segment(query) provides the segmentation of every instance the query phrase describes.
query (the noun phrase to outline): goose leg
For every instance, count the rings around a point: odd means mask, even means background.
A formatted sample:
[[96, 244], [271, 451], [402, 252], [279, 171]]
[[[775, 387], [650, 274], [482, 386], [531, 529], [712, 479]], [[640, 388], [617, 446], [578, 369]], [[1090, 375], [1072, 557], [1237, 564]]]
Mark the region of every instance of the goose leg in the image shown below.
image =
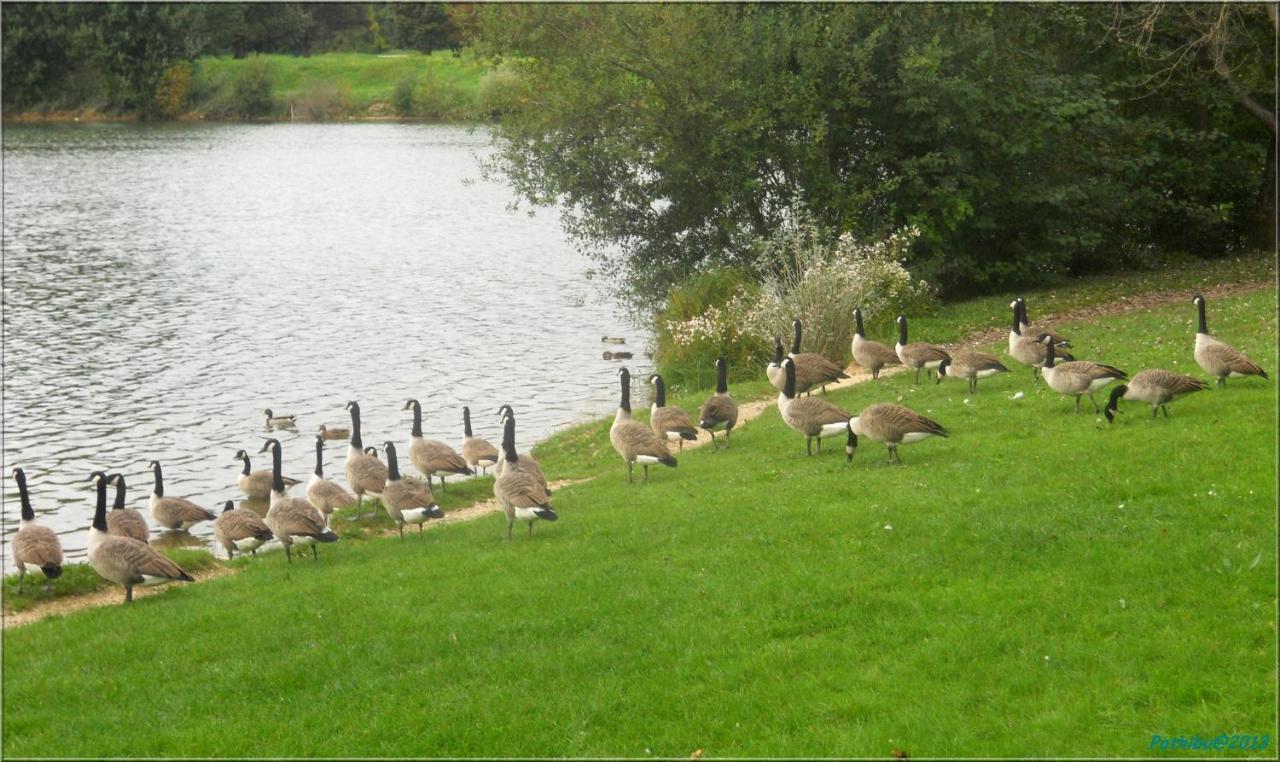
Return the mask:
[[919, 382], [919, 368], [915, 368], [915, 383], [918, 384]]
[[400, 540], [403, 542], [404, 538], [404, 527], [403, 523], [398, 523], [398, 528]]
[[1033, 365], [1031, 369], [1033, 381], [1033, 384], [1038, 383], [1038, 368]]
[[17, 591], [20, 595], [23, 591], [24, 587], [24, 583], [26, 572], [25, 567], [19, 570], [18, 588]]
[[1162, 411], [1163, 411], [1166, 418], [1169, 418], [1170, 416], [1168, 409], [1166, 404], [1162, 404], [1161, 407]]
[[1159, 405], [1153, 405], [1152, 408], [1152, 417], [1154, 420], [1157, 416], [1158, 409]]
[[528, 525], [528, 536], [531, 537], [533, 533], [534, 523], [533, 521], [530, 521]]
[[313, 560], [318, 560], [318, 550], [316, 545], [312, 544], [311, 548], [313, 553]]
[[644, 482], [647, 483], [647, 471], [648, 467], [647, 464], [644, 464], [643, 467], [644, 478]]
[[629, 462], [627, 463], [628, 473], [628, 482], [633, 484], [633, 463]]
[[1080, 411], [1080, 395], [1076, 395], [1075, 400], [1075, 412], [1078, 414]]
[[729, 449], [731, 428], [726, 429], [726, 434], [724, 444], [724, 448]]
[[287, 561], [291, 564], [291, 544], [285, 544], [286, 553]]
[[1089, 395], [1091, 402], [1093, 406], [1095, 415], [1099, 413], [1100, 409], [1097, 404], [1093, 393], [1090, 391]]
[[420, 537], [424, 536], [424, 529], [426, 521], [423, 522], [419, 524], [420, 533]]
[[817, 440], [817, 451], [820, 455], [821, 451], [821, 443], [822, 437], [818, 435]]
[[132, 596], [133, 584], [125, 584], [126, 595], [125, 602], [130, 604], [132, 601]]
[[806, 437], [806, 445], [807, 455], [812, 455], [812, 437]]
[[507, 538], [509, 542], [512, 538], [512, 529], [514, 521], [513, 514], [508, 514], [508, 525]]

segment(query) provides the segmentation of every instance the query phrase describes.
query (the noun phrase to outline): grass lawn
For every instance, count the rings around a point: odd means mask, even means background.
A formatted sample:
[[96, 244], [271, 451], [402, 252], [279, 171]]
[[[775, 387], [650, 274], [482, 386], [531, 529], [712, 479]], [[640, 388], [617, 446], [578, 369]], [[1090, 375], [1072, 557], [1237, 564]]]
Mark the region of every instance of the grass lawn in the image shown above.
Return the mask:
[[[264, 62], [271, 75], [273, 95], [278, 102], [283, 103], [327, 96], [316, 93], [336, 92], [342, 95], [346, 112], [357, 115], [366, 111], [373, 104], [388, 104], [398, 83], [412, 77], [421, 94], [423, 88], [433, 92], [440, 106], [465, 111], [474, 104], [476, 91], [488, 65], [467, 51], [456, 58], [448, 50], [428, 56], [415, 51], [380, 55], [353, 53], [328, 53], [306, 57], [277, 54], [263, 54], [237, 60], [229, 56], [200, 58], [196, 66], [197, 93], [205, 93], [207, 101], [223, 97], [236, 76], [255, 61]], [[204, 105], [198, 102], [192, 105], [198, 111]]]
[[[676, 469], [652, 469], [649, 485], [630, 485], [600, 422], [567, 431], [537, 449], [550, 479], [595, 476], [553, 496], [562, 520], [507, 543], [503, 518], [491, 517], [400, 540], [343, 541], [289, 566], [279, 554], [244, 562], [242, 572], [120, 606], [55, 617], [3, 633], [5, 755], [414, 756], [689, 756], [887, 756], [895, 746], [915, 756], [1145, 756], [1153, 734], [1271, 733], [1276, 728], [1276, 382], [1246, 378], [1175, 402], [1168, 421], [1133, 403], [1113, 426], [1039, 385], [1021, 365], [968, 395], [963, 382], [913, 385], [905, 373], [831, 394], [829, 399], [854, 411], [874, 402], [899, 400], [947, 425], [953, 436], [902, 448], [904, 466], [886, 466], [884, 447], [866, 441], [850, 466], [837, 440], [812, 459], [773, 408], [735, 434], [731, 451], [686, 451]], [[1157, 366], [1201, 375], [1192, 358], [1195, 312], [1188, 299], [1091, 321], [1058, 323], [1080, 358], [1112, 363], [1132, 373]], [[1208, 302], [1210, 327], [1275, 373], [1277, 292], [1267, 288]], [[948, 340], [1008, 296], [948, 308], [912, 329], [923, 339]], [[1028, 295], [1033, 318], [1060, 310]]]

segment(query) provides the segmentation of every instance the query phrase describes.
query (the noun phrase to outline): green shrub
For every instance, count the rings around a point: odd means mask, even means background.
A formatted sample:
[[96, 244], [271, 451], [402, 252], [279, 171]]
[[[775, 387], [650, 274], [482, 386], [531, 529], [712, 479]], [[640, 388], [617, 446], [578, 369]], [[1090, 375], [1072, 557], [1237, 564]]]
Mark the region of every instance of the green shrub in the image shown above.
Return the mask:
[[244, 117], [262, 117], [270, 115], [275, 109], [272, 78], [270, 68], [264, 60], [254, 57], [236, 76], [232, 82], [232, 106], [238, 115]]
[[719, 269], [698, 274], [669, 292], [666, 305], [655, 324], [655, 363], [668, 385], [674, 389], [695, 390], [713, 386], [715, 379], [714, 359], [722, 355], [726, 358], [731, 379], [740, 380], [757, 378], [763, 365], [768, 362], [770, 347], [743, 330], [746, 312], [759, 296], [758, 278], [748, 269]]
[[193, 67], [189, 61], [179, 61], [166, 68], [157, 83], [154, 99], [155, 108], [160, 115], [169, 118], [174, 118], [183, 113], [186, 109], [193, 86]]
[[456, 83], [440, 78], [429, 68], [423, 81], [416, 91], [415, 98], [418, 114], [426, 118], [446, 120], [462, 117], [469, 112], [469, 105], [466, 94]]
[[301, 91], [290, 100], [292, 117], [299, 120], [322, 121], [341, 118], [348, 111], [350, 100], [347, 91], [331, 81], [321, 80], [310, 80], [303, 84]]
[[504, 62], [499, 66], [484, 73], [478, 82], [476, 91], [477, 107], [480, 113], [490, 118], [496, 118], [519, 109], [529, 100], [529, 81], [509, 62]]
[[412, 73], [408, 73], [396, 83], [392, 98], [392, 104], [396, 114], [403, 117], [412, 116], [415, 112], [415, 91], [418, 85], [416, 76]]

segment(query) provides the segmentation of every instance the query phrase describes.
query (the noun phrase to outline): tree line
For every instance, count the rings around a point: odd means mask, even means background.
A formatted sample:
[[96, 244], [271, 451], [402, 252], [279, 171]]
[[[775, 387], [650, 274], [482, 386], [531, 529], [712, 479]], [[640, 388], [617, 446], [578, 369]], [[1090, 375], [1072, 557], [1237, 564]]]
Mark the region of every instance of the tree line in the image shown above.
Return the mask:
[[157, 112], [156, 91], [168, 69], [179, 62], [190, 62], [203, 55], [230, 55], [240, 59], [252, 53], [283, 53], [303, 56], [326, 52], [379, 52], [396, 48], [429, 52], [445, 49], [456, 50], [463, 44], [474, 8], [469, 4], [425, 3], [110, 3], [5, 3], [0, 11], [3, 40], [3, 105], [6, 110], [98, 104], [105, 108], [151, 116]]
[[711, 268], [751, 265], [758, 243], [788, 223], [798, 205], [823, 228], [871, 240], [908, 225], [921, 231], [907, 258], [912, 271], [954, 296], [1041, 281], [1054, 276], [1150, 264], [1172, 252], [1210, 258], [1275, 243], [1275, 6], [1243, 4], [828, 4], [484, 6], [479, 9], [477, 48], [517, 66], [537, 91], [498, 125], [502, 146], [491, 168], [508, 177], [526, 202], [560, 205], [566, 228], [628, 289], [634, 306], [657, 308], [674, 285]]

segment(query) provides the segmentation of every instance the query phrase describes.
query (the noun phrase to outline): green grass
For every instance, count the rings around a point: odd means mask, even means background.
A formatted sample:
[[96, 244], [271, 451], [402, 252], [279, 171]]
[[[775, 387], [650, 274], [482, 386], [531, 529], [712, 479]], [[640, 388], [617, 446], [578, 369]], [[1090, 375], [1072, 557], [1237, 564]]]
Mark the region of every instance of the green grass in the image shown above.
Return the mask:
[[[1276, 385], [1249, 378], [1175, 402], [1168, 421], [1132, 404], [1113, 426], [1038, 385], [1021, 366], [968, 394], [962, 382], [914, 385], [906, 373], [829, 395], [850, 410], [897, 399], [947, 425], [953, 436], [903, 448], [904, 466], [883, 465], [884, 447], [867, 442], [850, 465], [835, 440], [821, 457], [804, 457], [804, 442], [770, 409], [735, 435], [731, 451], [687, 450], [676, 469], [652, 469], [649, 485], [630, 485], [600, 422], [565, 432], [537, 449], [550, 478], [596, 476], [554, 495], [561, 520], [507, 543], [500, 517], [443, 527], [424, 536], [338, 543], [289, 566], [279, 554], [246, 561], [240, 573], [118, 606], [53, 618], [4, 633], [5, 755], [685, 756], [700, 748], [709, 756], [885, 756], [896, 746], [915, 756], [1144, 755], [1153, 734], [1269, 733], [1276, 724]], [[1113, 363], [1131, 372], [1156, 366], [1192, 372], [1193, 307], [1180, 303], [1065, 325], [1081, 357]], [[1276, 291], [1268, 288], [1209, 302], [1210, 326], [1268, 367], [1276, 351]], [[983, 307], [961, 306], [933, 317], [933, 331], [961, 335]]]
[[341, 94], [345, 116], [390, 115], [390, 103], [397, 84], [407, 78], [414, 78], [421, 97], [434, 98], [443, 115], [465, 116], [474, 112], [479, 85], [489, 65], [469, 52], [457, 57], [446, 51], [428, 56], [417, 52], [383, 54], [331, 53], [306, 57], [272, 54], [236, 59], [228, 56], [200, 58], [196, 67], [196, 92], [202, 99], [192, 106], [197, 111], [216, 109], [219, 99], [226, 96], [229, 86], [242, 71], [256, 61], [264, 63], [270, 72], [274, 97], [287, 117], [287, 104], [315, 98], [318, 91], [326, 88]]

